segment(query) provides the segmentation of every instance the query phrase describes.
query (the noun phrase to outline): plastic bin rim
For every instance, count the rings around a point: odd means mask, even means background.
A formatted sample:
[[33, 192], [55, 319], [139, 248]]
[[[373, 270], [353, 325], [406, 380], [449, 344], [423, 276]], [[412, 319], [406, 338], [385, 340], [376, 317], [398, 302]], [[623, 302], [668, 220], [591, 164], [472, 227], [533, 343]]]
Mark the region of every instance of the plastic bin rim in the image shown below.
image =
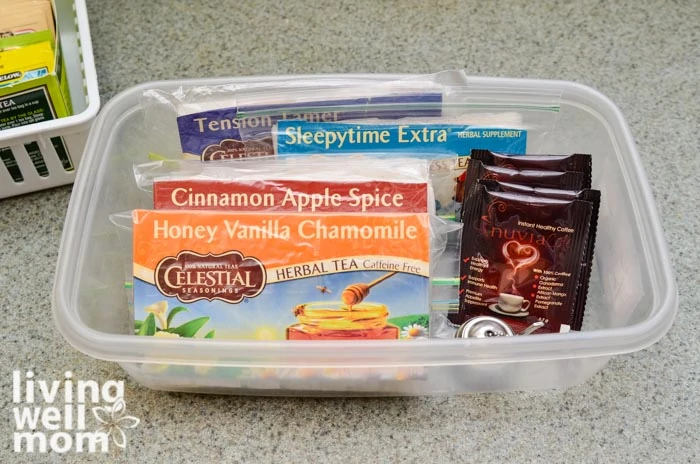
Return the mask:
[[[602, 110], [608, 111], [621, 131], [631, 153], [628, 167], [632, 168], [645, 194], [644, 198], [634, 200], [648, 210], [649, 221], [642, 231], [661, 265], [657, 273], [660, 278], [657, 306], [648, 319], [629, 326], [561, 335], [557, 334], [499, 340], [487, 343], [477, 340], [432, 340], [426, 344], [408, 344], [392, 342], [368, 341], [359, 344], [355, 342], [324, 342], [324, 346], [335, 350], [351, 347], [356, 363], [351, 360], [343, 365], [352, 366], [366, 365], [367, 361], [358, 358], [382, 348], [382, 356], [374, 356], [381, 365], [397, 365], [418, 364], [423, 365], [468, 364], [475, 362], [514, 362], [613, 355], [640, 350], [658, 341], [669, 329], [673, 322], [678, 300], [677, 288], [656, 210], [630, 131], [620, 111], [609, 98], [592, 88], [581, 84], [565, 81], [501, 78], [468, 77], [472, 83], [544, 86], [566, 88], [587, 94], [600, 102]], [[242, 353], [233, 357], [250, 358], [252, 350], [263, 351], [266, 359], [259, 361], [260, 365], [290, 365], [294, 362], [271, 361], [267, 359], [271, 353], [285, 360], [294, 359], [290, 355], [297, 352], [299, 345], [287, 342], [270, 342], [263, 344], [258, 342], [227, 340], [183, 340], [173, 341], [99, 332], [84, 325], [76, 310], [71, 308], [68, 295], [57, 290], [67, 288], [64, 283], [72, 283], [72, 273], [66, 273], [67, 259], [77, 240], [66, 233], [86, 209], [77, 199], [71, 198], [61, 244], [53, 293], [52, 304], [55, 323], [68, 342], [77, 349], [95, 358], [119, 362], [188, 363], [205, 363], [213, 358], [223, 365], [249, 364], [238, 359], [225, 360], [223, 354], [241, 349]], [[96, 143], [96, 138], [111, 111], [125, 104], [121, 101], [139, 95], [146, 89], [179, 86], [322, 78], [368, 79], [375, 78], [398, 79], [416, 76], [403, 74], [319, 74], [315, 75], [291, 75], [159, 81], [137, 85], [120, 93], [106, 104], [91, 131], [86, 150]], [[75, 184], [84, 182], [89, 189], [94, 188], [94, 182], [86, 175], [96, 156], [86, 156]], [[441, 352], [446, 346], [466, 348], [455, 357], [439, 362]], [[400, 351], [407, 352], [406, 359], [387, 361], [390, 355]], [[560, 340], [559, 350], [544, 349]], [[514, 352], [511, 346], [517, 346], [517, 359], [511, 359]], [[194, 355], [208, 345], [207, 354]], [[212, 355], [210, 351], [220, 348], [222, 355]], [[470, 353], [472, 346], [478, 346], [478, 353]], [[301, 348], [307, 358], [311, 350]], [[153, 358], [147, 358], [148, 352], [159, 355]], [[168, 354], [157, 348], [167, 346]], [[131, 352], [139, 355], [126, 355], [124, 348]], [[63, 321], [58, 315], [60, 311], [65, 317]], [[332, 355], [333, 360], [339, 360], [337, 355]]]

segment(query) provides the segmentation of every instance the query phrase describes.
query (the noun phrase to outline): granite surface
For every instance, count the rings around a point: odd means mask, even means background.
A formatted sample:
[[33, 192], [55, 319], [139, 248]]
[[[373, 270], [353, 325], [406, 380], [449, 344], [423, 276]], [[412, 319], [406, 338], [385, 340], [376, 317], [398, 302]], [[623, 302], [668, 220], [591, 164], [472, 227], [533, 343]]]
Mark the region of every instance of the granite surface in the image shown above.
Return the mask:
[[[699, 384], [700, 322], [698, 186], [699, 49], [700, 2], [694, 1], [460, 2], [456, 1], [274, 2], [87, 0], [102, 102], [129, 86], [149, 80], [192, 77], [335, 72], [429, 72], [460, 67], [475, 75], [565, 79], [595, 87], [611, 98], [625, 114], [645, 166], [658, 207], [678, 279], [680, 302], [676, 323], [666, 337], [646, 350], [613, 358], [604, 369], [582, 385], [560, 391], [391, 399], [273, 399], [162, 393], [139, 386], [114, 363], [95, 360], [71, 348], [52, 325], [50, 296], [61, 231], [71, 189], [65, 187], [0, 201], [0, 291], [2, 360], [0, 364], [0, 462], [486, 462], [697, 462], [699, 458], [700, 403]], [[129, 430], [126, 449], [103, 456], [12, 453], [12, 370], [33, 370], [40, 379], [59, 379], [69, 369], [80, 379], [125, 380], [128, 412], [142, 420], [137, 429]]]

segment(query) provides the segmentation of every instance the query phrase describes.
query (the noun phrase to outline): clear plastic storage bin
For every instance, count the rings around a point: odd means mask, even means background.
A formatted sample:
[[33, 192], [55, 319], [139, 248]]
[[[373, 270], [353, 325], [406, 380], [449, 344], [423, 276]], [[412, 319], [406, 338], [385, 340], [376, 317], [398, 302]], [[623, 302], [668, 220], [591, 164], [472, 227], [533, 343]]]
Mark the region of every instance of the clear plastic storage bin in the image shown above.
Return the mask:
[[[484, 78], [474, 77], [467, 80], [474, 90], [497, 85], [560, 90], [561, 106], [556, 125], [541, 153], [585, 152], [594, 155], [594, 188], [601, 189], [603, 197], [600, 214], [595, 263], [583, 332], [485, 339], [435, 339], [409, 342], [393, 341], [312, 342], [169, 339], [134, 336], [124, 287], [125, 271], [116, 230], [107, 215], [139, 207], [150, 208], [149, 197], [135, 187], [132, 169], [134, 162], [143, 162], [147, 152], [157, 150], [138, 100], [145, 89], [223, 83], [219, 80], [158, 82], [135, 87], [113, 98], [104, 108], [92, 127], [70, 204], [63, 235], [53, 296], [53, 310], [57, 327], [71, 344], [91, 357], [118, 362], [140, 385], [163, 390], [265, 395], [413, 395], [559, 388], [579, 384], [603, 368], [611, 356], [643, 349], [660, 339], [672, 324], [677, 305], [677, 290], [655, 206], [637, 152], [623, 116], [610, 100], [593, 89], [570, 82]], [[229, 82], [275, 81], [274, 76], [225, 80]], [[370, 77], [391, 80], [408, 76], [376, 75]], [[371, 76], [332, 76], [351, 79]]]

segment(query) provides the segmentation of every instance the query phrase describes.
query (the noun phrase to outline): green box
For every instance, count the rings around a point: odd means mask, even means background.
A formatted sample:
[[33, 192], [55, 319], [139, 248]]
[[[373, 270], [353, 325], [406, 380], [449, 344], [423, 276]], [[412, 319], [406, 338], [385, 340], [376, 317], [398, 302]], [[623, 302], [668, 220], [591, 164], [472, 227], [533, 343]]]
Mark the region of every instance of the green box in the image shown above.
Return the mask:
[[71, 115], [72, 108], [63, 58], [51, 32], [47, 30], [0, 39], [0, 130], [51, 120]]

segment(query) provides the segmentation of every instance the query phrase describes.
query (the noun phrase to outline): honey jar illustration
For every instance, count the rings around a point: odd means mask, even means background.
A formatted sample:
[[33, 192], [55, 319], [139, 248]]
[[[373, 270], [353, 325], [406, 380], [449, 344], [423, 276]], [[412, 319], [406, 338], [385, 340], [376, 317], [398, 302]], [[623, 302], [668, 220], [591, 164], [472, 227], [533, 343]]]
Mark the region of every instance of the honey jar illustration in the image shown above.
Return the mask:
[[297, 305], [294, 310], [298, 323], [287, 328], [286, 332], [288, 340], [333, 340], [356, 339], [399, 339], [399, 328], [387, 323], [389, 312], [385, 305], [376, 303], [362, 302], [351, 307], [342, 302], [315, 302]]
[[356, 339], [399, 339], [399, 328], [387, 322], [389, 312], [385, 304], [365, 302], [364, 298], [368, 297], [370, 288], [393, 276], [397, 272], [390, 272], [368, 284], [360, 283], [349, 285], [343, 292], [341, 296], [342, 301], [328, 302], [314, 302], [297, 305], [294, 310], [298, 323], [287, 328], [286, 332], [288, 340], [333, 340]]

